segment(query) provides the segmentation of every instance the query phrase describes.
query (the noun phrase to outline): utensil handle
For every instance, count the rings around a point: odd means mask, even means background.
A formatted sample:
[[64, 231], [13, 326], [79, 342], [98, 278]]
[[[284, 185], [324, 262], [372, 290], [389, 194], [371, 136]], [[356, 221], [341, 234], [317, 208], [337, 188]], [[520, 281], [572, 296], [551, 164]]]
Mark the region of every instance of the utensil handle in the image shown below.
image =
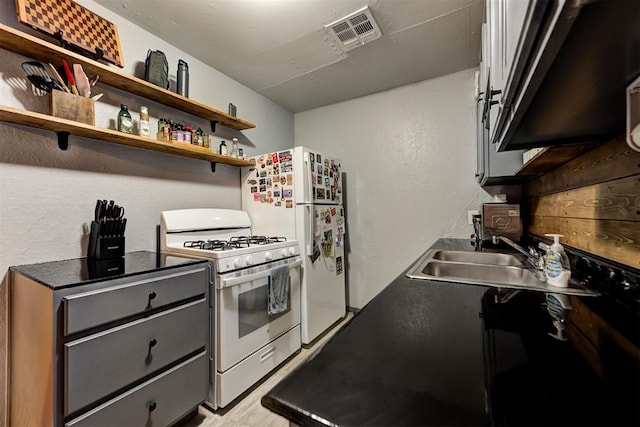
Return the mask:
[[48, 64], [52, 71], [58, 82], [64, 90], [65, 92], [70, 93], [72, 93], [71, 92], [64, 82], [64, 81], [53, 64], [49, 63]]

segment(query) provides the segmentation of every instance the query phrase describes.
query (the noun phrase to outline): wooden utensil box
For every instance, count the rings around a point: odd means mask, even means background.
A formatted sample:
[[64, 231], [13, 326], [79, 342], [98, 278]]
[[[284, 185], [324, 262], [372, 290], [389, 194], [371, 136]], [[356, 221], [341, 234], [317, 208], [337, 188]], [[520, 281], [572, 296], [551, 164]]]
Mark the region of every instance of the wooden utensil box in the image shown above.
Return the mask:
[[55, 117], [76, 121], [94, 126], [95, 124], [95, 101], [90, 98], [80, 96], [57, 90], [52, 90], [50, 100], [50, 114]]

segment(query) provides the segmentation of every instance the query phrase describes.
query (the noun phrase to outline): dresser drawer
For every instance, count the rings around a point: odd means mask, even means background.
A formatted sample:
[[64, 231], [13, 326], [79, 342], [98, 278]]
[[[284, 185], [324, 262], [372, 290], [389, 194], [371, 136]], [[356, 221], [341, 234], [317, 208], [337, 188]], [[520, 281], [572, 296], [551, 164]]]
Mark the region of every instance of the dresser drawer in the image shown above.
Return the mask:
[[203, 264], [197, 268], [184, 271], [152, 276], [124, 284], [67, 296], [63, 298], [64, 314], [64, 334], [67, 335], [143, 312], [201, 294], [206, 294], [209, 276], [207, 264]]
[[133, 322], [64, 344], [65, 370], [65, 416], [78, 410], [112, 393], [190, 353], [206, 347], [208, 304], [206, 298]]
[[96, 408], [66, 423], [65, 426], [71, 427], [92, 426], [90, 427], [113, 426], [125, 427], [130, 426], [167, 426], [179, 419], [205, 400], [208, 388], [208, 359], [205, 351], [198, 355], [136, 387]]

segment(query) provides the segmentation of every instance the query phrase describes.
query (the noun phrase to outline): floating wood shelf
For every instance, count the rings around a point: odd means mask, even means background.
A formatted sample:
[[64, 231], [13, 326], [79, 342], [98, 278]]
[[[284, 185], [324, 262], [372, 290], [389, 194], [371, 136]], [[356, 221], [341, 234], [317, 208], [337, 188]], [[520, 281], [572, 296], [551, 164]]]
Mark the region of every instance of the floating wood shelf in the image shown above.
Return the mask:
[[254, 124], [240, 119], [208, 106], [192, 100], [138, 78], [126, 74], [116, 69], [85, 57], [0, 23], [0, 47], [25, 56], [47, 63], [51, 62], [59, 66], [64, 58], [70, 63], [76, 63], [81, 64], [85, 72], [90, 75], [99, 75], [99, 82], [108, 85], [205, 119], [211, 122], [213, 127], [217, 123], [235, 130], [242, 130], [256, 128]]
[[515, 176], [536, 176], [547, 172], [579, 156], [584, 153], [597, 147], [599, 144], [585, 144], [583, 145], [569, 145], [546, 147], [539, 152], [517, 170]]
[[0, 105], [0, 121], [56, 132], [59, 138], [59, 143], [64, 150], [64, 140], [70, 135], [88, 138], [175, 155], [212, 162], [212, 170], [216, 170], [214, 164], [219, 163], [235, 166], [249, 166], [254, 164], [250, 161], [216, 154], [209, 149], [185, 143], [168, 143], [141, 136], [127, 134], [114, 130], [100, 128], [74, 121], [58, 118], [45, 114], [16, 109]]

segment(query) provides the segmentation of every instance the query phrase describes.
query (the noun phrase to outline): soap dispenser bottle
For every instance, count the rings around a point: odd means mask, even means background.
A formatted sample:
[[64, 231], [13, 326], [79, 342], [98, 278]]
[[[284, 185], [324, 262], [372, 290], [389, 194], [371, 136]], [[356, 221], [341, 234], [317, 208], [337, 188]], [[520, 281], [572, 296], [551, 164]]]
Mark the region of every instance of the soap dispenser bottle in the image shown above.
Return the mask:
[[559, 234], [545, 234], [545, 236], [551, 237], [554, 239], [554, 243], [550, 246], [545, 258], [545, 274], [548, 284], [557, 287], [568, 287], [569, 280], [571, 273], [569, 261], [563, 247], [559, 242], [561, 235]]

